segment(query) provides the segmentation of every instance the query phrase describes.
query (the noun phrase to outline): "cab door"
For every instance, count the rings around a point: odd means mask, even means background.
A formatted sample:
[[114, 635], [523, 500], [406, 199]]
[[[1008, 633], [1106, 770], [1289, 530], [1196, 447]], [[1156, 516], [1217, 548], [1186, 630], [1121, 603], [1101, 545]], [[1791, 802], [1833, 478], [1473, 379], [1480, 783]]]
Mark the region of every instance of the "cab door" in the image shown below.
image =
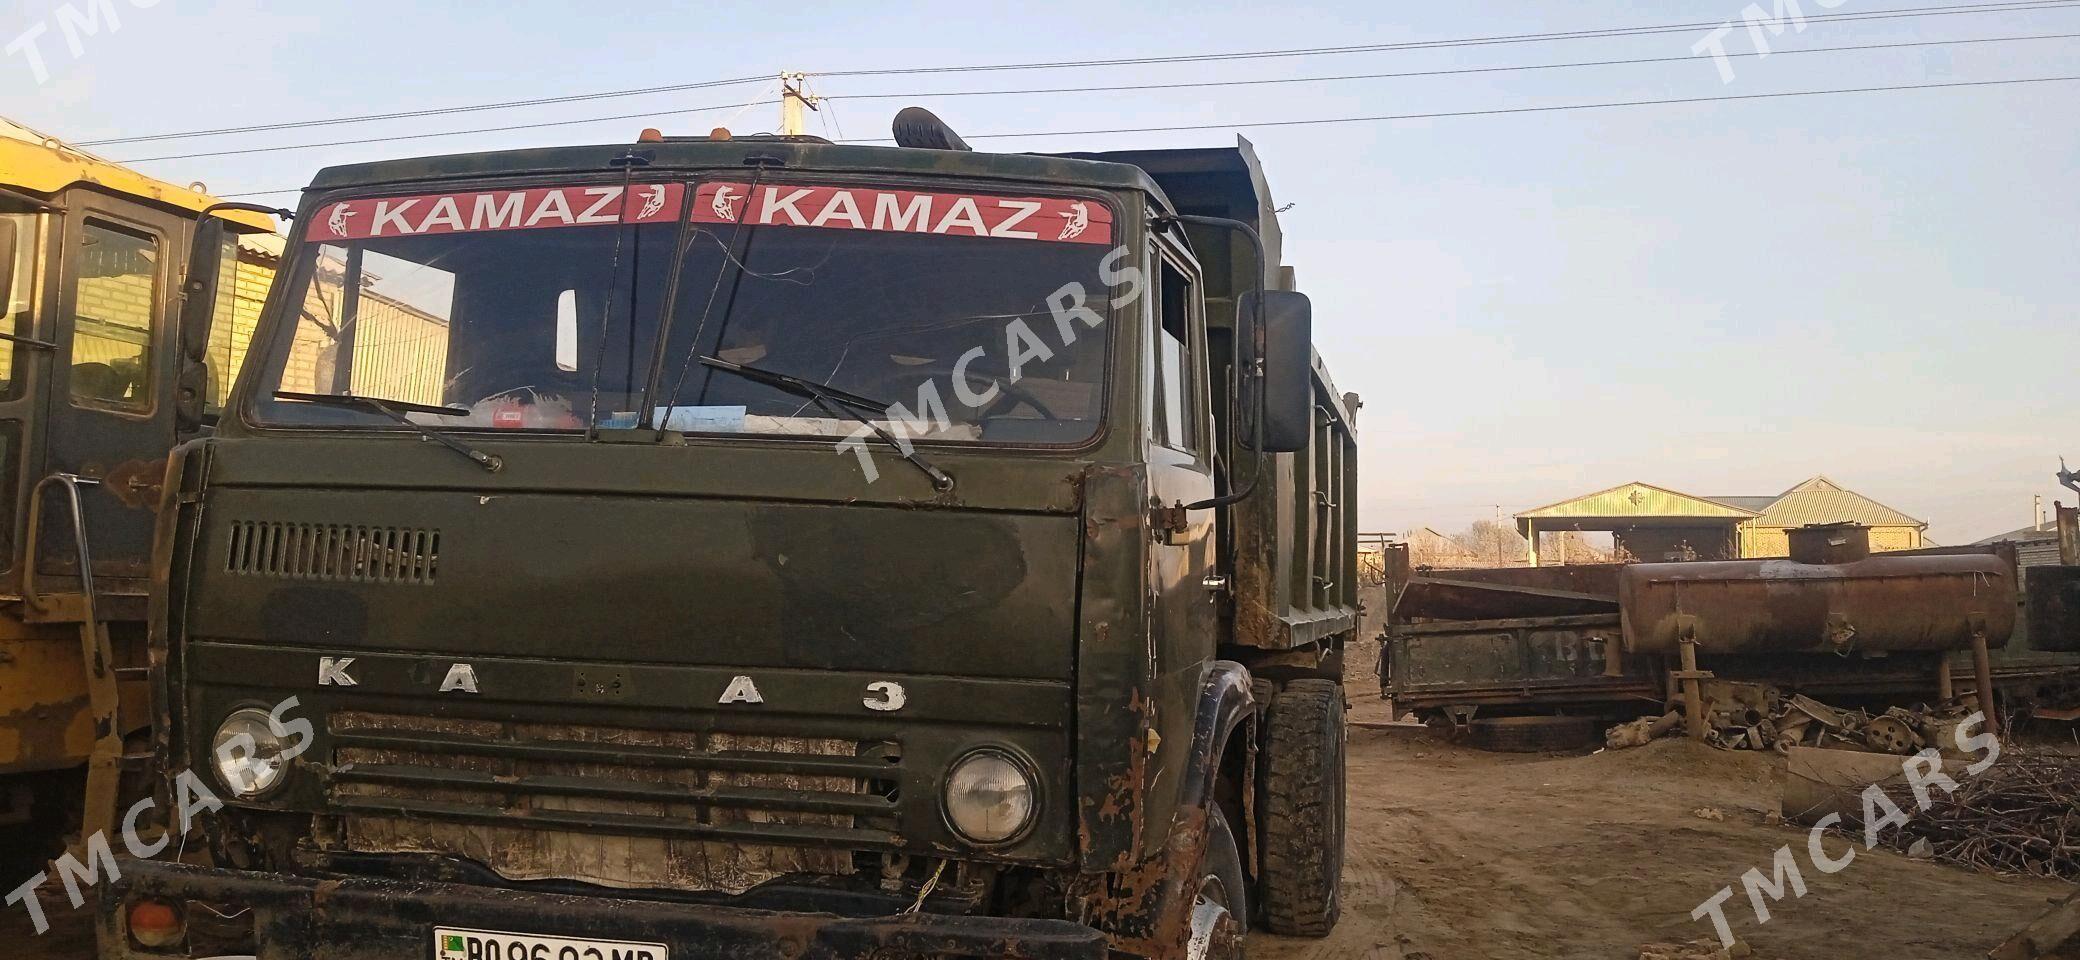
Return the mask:
[[[43, 476], [66, 471], [99, 482], [82, 496], [97, 576], [126, 594], [121, 581], [147, 578], [154, 518], [166, 455], [175, 441], [175, 414], [171, 394], [179, 359], [175, 334], [179, 252], [185, 249], [187, 223], [176, 216], [110, 197], [75, 190], [66, 202], [65, 226], [54, 256], [60, 275], [54, 316], [52, 372], [47, 385]], [[77, 562], [70, 534], [70, 515], [61, 495], [46, 496], [38, 567], [51, 576], [76, 572]]]
[[19, 505], [32, 471], [41, 468], [37, 458], [29, 454], [40, 437], [38, 430], [44, 407], [41, 371], [45, 369], [43, 351], [49, 332], [43, 318], [47, 313], [49, 276], [46, 254], [58, 215], [43, 206], [0, 196], [0, 230], [11, 235], [11, 260], [0, 288], [0, 330], [13, 339], [0, 340], [0, 572], [0, 596], [12, 596], [19, 579], [17, 546], [24, 516]]
[[1150, 579], [1156, 593], [1156, 640], [1167, 671], [1183, 670], [1215, 655], [1221, 584], [1215, 582], [1214, 510], [1178, 511], [1178, 507], [1214, 496], [1206, 343], [1197, 274], [1188, 257], [1164, 241], [1154, 249], [1142, 338], [1145, 382], [1149, 384], [1146, 445], [1152, 508], [1162, 520], [1152, 547]]

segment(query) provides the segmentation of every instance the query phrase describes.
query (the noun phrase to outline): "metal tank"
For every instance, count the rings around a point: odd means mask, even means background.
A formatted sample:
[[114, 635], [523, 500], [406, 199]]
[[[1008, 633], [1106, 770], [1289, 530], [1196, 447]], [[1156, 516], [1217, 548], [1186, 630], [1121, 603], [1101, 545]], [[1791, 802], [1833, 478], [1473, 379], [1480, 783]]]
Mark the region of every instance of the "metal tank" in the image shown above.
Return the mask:
[[1868, 528], [1838, 524], [1791, 530], [1792, 558], [1631, 565], [1620, 573], [1619, 590], [1627, 653], [1675, 654], [1690, 639], [1706, 654], [1790, 652], [1947, 651], [1970, 647], [1978, 637], [1994, 648], [2006, 644], [2017, 620], [2017, 590], [2012, 567], [1991, 554], [1889, 556], [1869, 553]]

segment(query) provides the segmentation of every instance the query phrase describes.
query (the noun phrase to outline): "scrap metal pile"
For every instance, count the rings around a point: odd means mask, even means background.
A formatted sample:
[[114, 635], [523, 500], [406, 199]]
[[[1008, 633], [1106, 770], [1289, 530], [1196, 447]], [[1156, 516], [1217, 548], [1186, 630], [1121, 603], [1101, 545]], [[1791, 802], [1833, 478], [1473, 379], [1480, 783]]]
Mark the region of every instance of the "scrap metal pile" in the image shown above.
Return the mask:
[[[1725, 749], [1773, 749], [1783, 754], [1798, 746], [1841, 748], [1907, 755], [1929, 746], [1946, 747], [1954, 742], [1955, 731], [1971, 713], [1965, 706], [1903, 708], [1895, 706], [1875, 715], [1863, 710], [1840, 710], [1803, 695], [1784, 696], [1774, 687], [1766, 684], [1708, 681], [1702, 684], [1704, 728], [1700, 740]], [[1685, 730], [1683, 713], [1677, 710], [1660, 717], [1646, 717], [1609, 729], [1605, 744], [1611, 749], [1639, 745], [1662, 735]]]
[[[1906, 825], [1882, 834], [1890, 844], [1908, 853], [1925, 841], [1919, 852], [1934, 859], [1998, 873], [2020, 874], [2080, 881], [2080, 757], [2046, 755], [2009, 748], [1994, 765], [1973, 776], [1956, 776], [1959, 788], [1946, 796], [1941, 789], [1931, 791], [1936, 801], [1930, 809], [1915, 814]], [[1915, 810], [1916, 799], [1910, 786], [1901, 782], [1885, 784], [1888, 796], [1903, 810]]]

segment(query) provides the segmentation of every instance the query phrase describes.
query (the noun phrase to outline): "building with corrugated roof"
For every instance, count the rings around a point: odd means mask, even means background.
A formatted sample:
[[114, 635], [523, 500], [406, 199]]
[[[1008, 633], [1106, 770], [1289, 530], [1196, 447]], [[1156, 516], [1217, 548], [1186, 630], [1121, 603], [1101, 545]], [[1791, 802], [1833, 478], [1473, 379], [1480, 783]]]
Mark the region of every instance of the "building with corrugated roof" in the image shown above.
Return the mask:
[[2054, 523], [2046, 522], [1975, 541], [1975, 545], [1989, 545], [2008, 541], [2015, 545], [2018, 565], [2024, 567], [2062, 563], [2057, 529]]
[[1698, 496], [1635, 481], [1516, 514], [1518, 529], [1528, 543], [1527, 561], [1538, 565], [1538, 534], [1561, 532], [1610, 532], [1619, 556], [1640, 561], [1707, 560], [1788, 556], [1788, 530], [1809, 524], [1851, 522], [1869, 526], [1874, 552], [1922, 548], [1927, 522], [1850, 490], [1823, 476], [1815, 476], [1775, 496]]
[[1743, 525], [1741, 550], [1744, 557], [1773, 557], [1789, 555], [1788, 530], [1800, 526], [1829, 523], [1854, 523], [1870, 527], [1872, 551], [1892, 551], [1922, 548], [1927, 522], [1845, 488], [1824, 476], [1814, 476], [1762, 504], [1759, 498], [1738, 497], [1714, 498], [1740, 505], [1754, 504], [1760, 516]]

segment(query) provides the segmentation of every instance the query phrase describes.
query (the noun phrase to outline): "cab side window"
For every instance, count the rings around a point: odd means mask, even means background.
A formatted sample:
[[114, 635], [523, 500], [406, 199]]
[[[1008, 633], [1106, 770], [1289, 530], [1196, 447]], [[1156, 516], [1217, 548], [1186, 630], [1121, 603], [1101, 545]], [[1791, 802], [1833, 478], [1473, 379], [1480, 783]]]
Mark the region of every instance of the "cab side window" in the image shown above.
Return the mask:
[[163, 259], [159, 243], [150, 236], [90, 218], [84, 225], [75, 254], [70, 383], [71, 396], [75, 404], [143, 410], [151, 407], [153, 341], [160, 311], [159, 267]]
[[1198, 442], [1196, 398], [1201, 390], [1197, 356], [1192, 337], [1192, 287], [1190, 278], [1167, 258], [1158, 256], [1160, 277], [1155, 291], [1154, 370], [1155, 400], [1154, 404], [1153, 437], [1158, 443], [1184, 451], [1196, 451]]
[[[13, 233], [13, 256], [11, 289], [0, 291], [0, 329], [17, 336], [35, 336], [32, 321], [32, 294], [38, 281], [37, 256], [40, 237], [38, 218], [33, 214], [0, 213], [0, 230]], [[16, 396], [15, 343], [0, 340], [0, 399]]]

